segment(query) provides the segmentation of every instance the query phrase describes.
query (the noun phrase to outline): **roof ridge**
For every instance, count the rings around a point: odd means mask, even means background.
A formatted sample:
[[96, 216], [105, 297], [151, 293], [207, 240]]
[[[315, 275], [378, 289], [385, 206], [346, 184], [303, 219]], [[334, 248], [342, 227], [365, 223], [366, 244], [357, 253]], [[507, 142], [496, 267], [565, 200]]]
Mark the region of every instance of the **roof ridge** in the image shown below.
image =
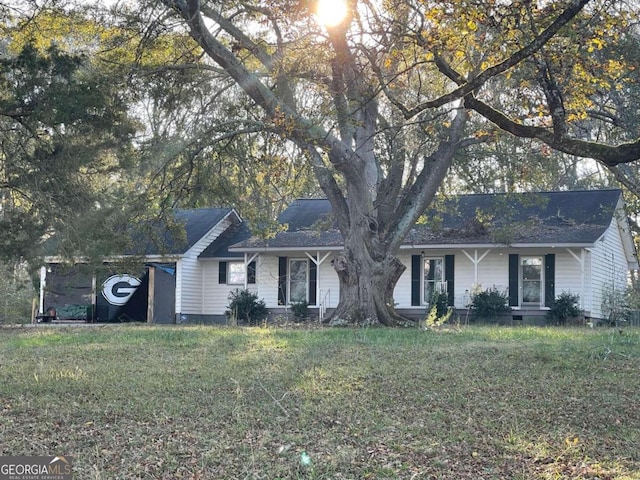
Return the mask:
[[[605, 188], [589, 189], [585, 188], [573, 190], [540, 190], [521, 192], [502, 192], [480, 193], [481, 192], [473, 193], [460, 193], [447, 195], [448, 197], [479, 196], [511, 195], [521, 195], [544, 194], [560, 194], [583, 193], [592, 193], [615, 192], [622, 192], [621, 188], [610, 187], [612, 188]], [[328, 198], [324, 197], [317, 198], [299, 197], [294, 199], [291, 203], [299, 201], [328, 201]]]

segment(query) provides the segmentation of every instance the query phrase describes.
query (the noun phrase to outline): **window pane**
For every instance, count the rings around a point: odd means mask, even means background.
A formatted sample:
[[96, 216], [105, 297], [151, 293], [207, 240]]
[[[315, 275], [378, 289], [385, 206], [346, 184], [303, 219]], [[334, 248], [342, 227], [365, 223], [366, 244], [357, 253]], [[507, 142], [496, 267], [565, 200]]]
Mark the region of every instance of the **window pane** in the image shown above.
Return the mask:
[[307, 270], [308, 262], [305, 260], [291, 260], [290, 263], [289, 298], [289, 302], [307, 302]]
[[521, 262], [522, 266], [522, 302], [540, 304], [542, 296], [542, 267], [543, 263], [541, 257], [523, 257]]
[[444, 280], [444, 262], [442, 258], [426, 258], [424, 261], [424, 293], [423, 301], [428, 304], [433, 300], [435, 294], [442, 293], [442, 289]]
[[240, 284], [244, 285], [245, 281], [245, 276], [244, 263], [240, 262], [228, 262], [228, 284]]
[[539, 304], [541, 300], [540, 282], [534, 282], [528, 281], [523, 283], [523, 303], [534, 303]]

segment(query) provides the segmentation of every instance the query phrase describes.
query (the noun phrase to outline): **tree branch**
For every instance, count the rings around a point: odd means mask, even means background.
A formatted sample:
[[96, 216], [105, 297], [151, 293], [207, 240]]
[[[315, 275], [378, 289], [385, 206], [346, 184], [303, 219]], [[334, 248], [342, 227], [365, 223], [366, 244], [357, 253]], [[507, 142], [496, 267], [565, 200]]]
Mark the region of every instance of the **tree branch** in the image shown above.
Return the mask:
[[425, 165], [413, 184], [407, 187], [397, 208], [395, 217], [389, 226], [387, 243], [393, 248], [399, 248], [406, 235], [415, 223], [418, 218], [433, 199], [446, 175], [456, 153], [460, 148], [460, 144], [469, 115], [465, 109], [460, 107], [456, 111], [451, 124], [435, 152], [425, 159]]
[[[575, 17], [590, 0], [573, 0], [565, 10], [544, 30], [527, 45], [513, 54], [503, 61], [486, 69], [469, 81], [461, 76], [454, 80], [460, 86], [454, 90], [433, 100], [427, 101], [409, 109], [396, 99], [389, 98], [403, 113], [408, 120], [426, 109], [439, 107], [457, 100], [478, 89], [490, 79], [508, 70], [540, 50], [558, 31]], [[422, 36], [417, 36], [418, 42], [423, 48], [429, 49]]]
[[565, 136], [558, 137], [555, 133], [544, 128], [524, 125], [513, 120], [470, 94], [465, 97], [465, 106], [472, 109], [502, 129], [518, 137], [538, 139], [557, 150], [569, 154], [581, 157], [595, 159], [610, 167], [620, 164], [633, 162], [640, 159], [640, 138], [634, 141], [613, 146], [582, 140], [569, 138]]

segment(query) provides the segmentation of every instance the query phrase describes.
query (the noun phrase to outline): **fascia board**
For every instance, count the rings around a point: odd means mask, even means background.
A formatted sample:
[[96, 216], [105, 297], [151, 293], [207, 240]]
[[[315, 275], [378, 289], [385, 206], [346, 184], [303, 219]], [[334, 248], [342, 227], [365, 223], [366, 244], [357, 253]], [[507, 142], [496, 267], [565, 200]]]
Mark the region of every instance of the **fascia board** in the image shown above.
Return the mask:
[[483, 248], [491, 249], [524, 248], [586, 248], [591, 247], [595, 244], [586, 242], [579, 243], [525, 243], [503, 244], [493, 244], [489, 243], [481, 244], [423, 244], [401, 245], [400, 250], [433, 249], [444, 249], [451, 250], [460, 249]]
[[229, 252], [266, 253], [272, 253], [296, 251], [302, 252], [309, 251], [341, 251], [345, 248], [342, 246], [316, 246], [294, 247], [288, 247], [285, 246], [281, 247], [252, 247], [248, 248], [236, 247], [229, 247]]
[[225, 216], [208, 230], [193, 246], [183, 253], [183, 256], [186, 257], [192, 256], [195, 251], [199, 255], [203, 251], [223, 233], [228, 227], [223, 230], [217, 236], [212, 236], [213, 231], [222, 223], [224, 222], [232, 216], [234, 216], [239, 222], [243, 222], [241, 218], [235, 209], [232, 208]]
[[[169, 254], [165, 255], [157, 254], [151, 255], [119, 255], [106, 257], [100, 261], [104, 263], [116, 263], [119, 261], [124, 261], [139, 260], [143, 262], [149, 261], [174, 262], [179, 260], [184, 256], [181, 254]], [[67, 263], [69, 259], [60, 256], [44, 256], [44, 264], [52, 264]], [[72, 263], [89, 263], [89, 260], [85, 257], [77, 257], [72, 259]]]

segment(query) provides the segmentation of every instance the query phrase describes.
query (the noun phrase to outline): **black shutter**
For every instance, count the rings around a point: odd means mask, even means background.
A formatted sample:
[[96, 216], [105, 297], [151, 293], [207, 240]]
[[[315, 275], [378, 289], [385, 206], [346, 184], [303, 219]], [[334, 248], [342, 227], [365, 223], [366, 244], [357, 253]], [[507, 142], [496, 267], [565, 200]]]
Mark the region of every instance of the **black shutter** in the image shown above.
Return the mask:
[[417, 306], [421, 305], [421, 296], [420, 292], [421, 282], [421, 265], [422, 255], [411, 255], [411, 306]]
[[247, 283], [250, 284], [255, 284], [256, 282], [256, 263], [257, 262], [253, 261], [248, 264], [247, 269]]
[[555, 300], [555, 254], [546, 254], [545, 257], [545, 307], [551, 307]]
[[308, 305], [316, 305], [317, 301], [317, 266], [314, 261], [309, 261], [309, 294]]
[[509, 254], [509, 278], [508, 282], [509, 292], [509, 306], [519, 306], [519, 255], [515, 254]]
[[447, 306], [454, 306], [455, 297], [454, 292], [454, 282], [455, 260], [455, 255], [445, 255], [445, 280], [447, 284]]
[[287, 257], [279, 257], [278, 262], [278, 305], [286, 305], [287, 299]]
[[227, 282], [227, 262], [225, 261], [220, 261], [219, 264], [219, 278], [218, 280], [219, 284], [226, 284]]

